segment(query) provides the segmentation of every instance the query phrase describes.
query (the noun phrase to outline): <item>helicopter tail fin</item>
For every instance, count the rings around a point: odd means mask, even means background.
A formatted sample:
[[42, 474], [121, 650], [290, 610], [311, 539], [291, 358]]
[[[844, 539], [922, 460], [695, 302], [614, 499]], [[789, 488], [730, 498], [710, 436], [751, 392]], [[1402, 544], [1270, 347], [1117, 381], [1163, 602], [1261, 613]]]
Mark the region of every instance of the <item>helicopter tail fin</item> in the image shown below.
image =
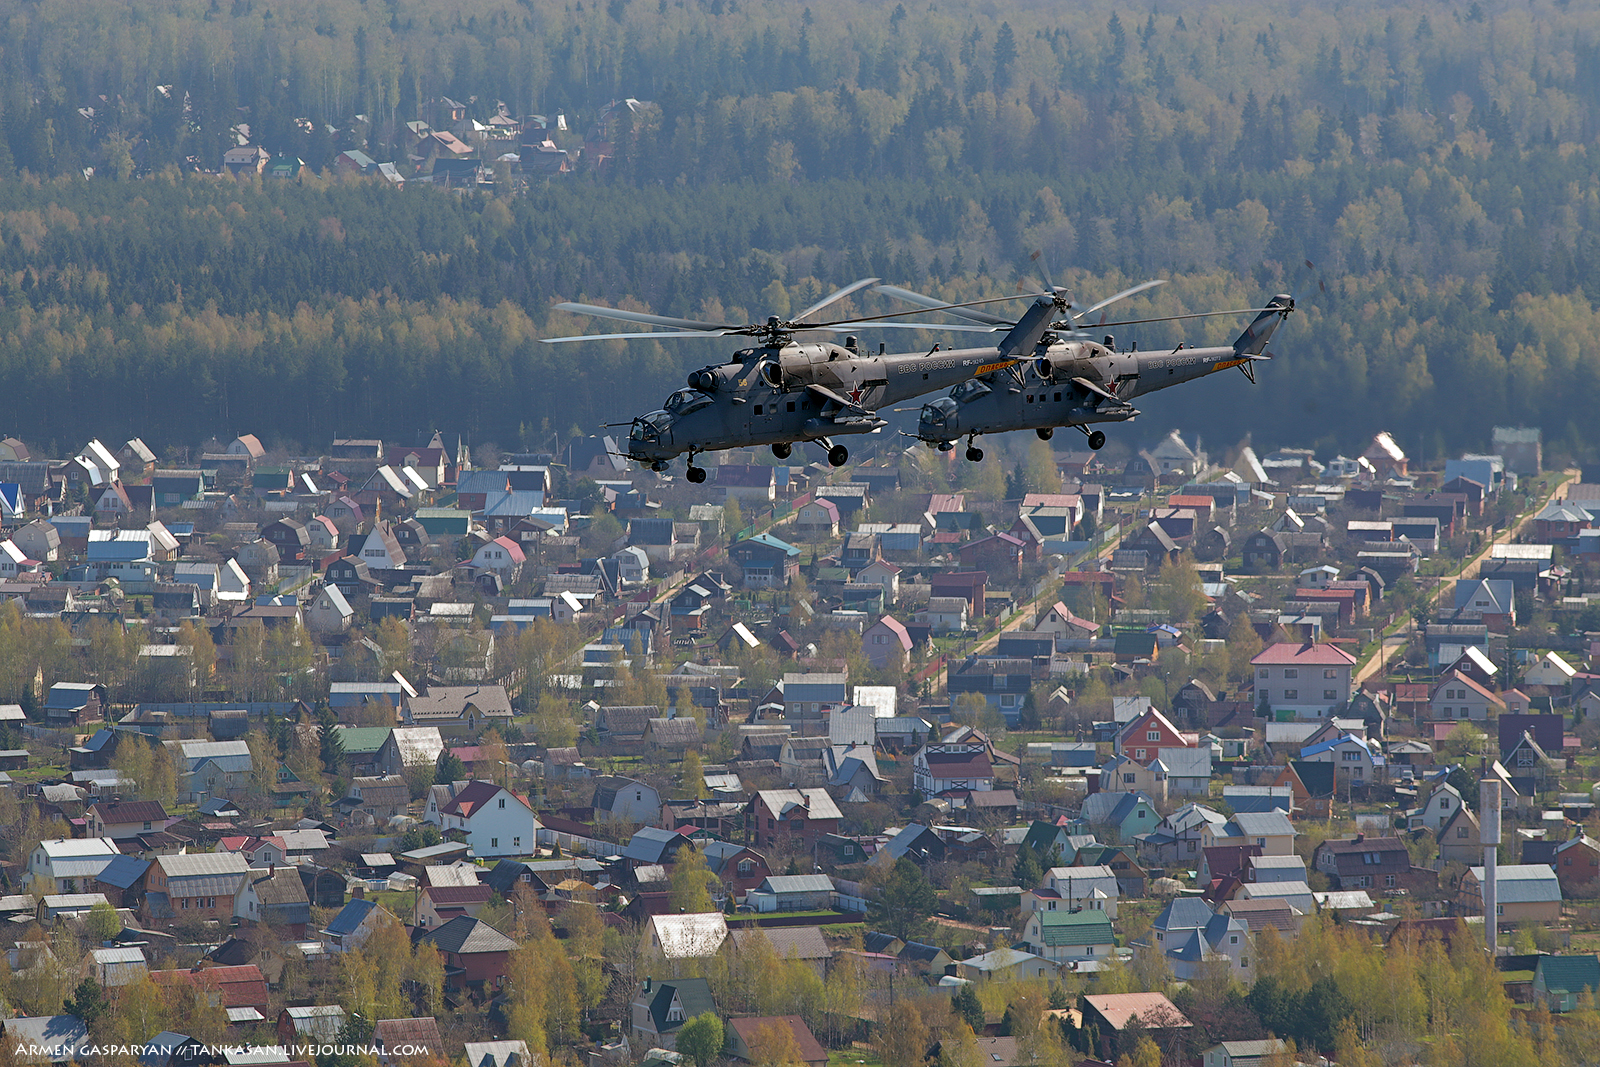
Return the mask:
[[1004, 358], [1025, 358], [1031, 355], [1034, 349], [1050, 326], [1057, 312], [1056, 305], [1050, 296], [1040, 296], [1010, 331], [1002, 338], [997, 347]]
[[1233, 350], [1241, 356], [1260, 355], [1278, 326], [1295, 308], [1293, 297], [1285, 294], [1279, 294], [1268, 301], [1267, 305], [1233, 343]]

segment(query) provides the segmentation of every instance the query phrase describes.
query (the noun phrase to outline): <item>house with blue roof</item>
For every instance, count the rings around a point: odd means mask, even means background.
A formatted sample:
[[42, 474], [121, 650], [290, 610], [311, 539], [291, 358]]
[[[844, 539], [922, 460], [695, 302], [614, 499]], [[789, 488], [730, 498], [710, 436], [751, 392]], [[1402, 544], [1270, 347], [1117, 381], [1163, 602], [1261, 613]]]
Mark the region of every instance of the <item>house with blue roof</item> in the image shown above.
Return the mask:
[[1198, 977], [1206, 962], [1226, 962], [1235, 980], [1247, 985], [1252, 982], [1254, 973], [1248, 925], [1230, 915], [1216, 913], [1204, 900], [1194, 897], [1173, 898], [1154, 919], [1148, 933], [1134, 945], [1162, 952], [1176, 978], [1185, 982]]
[[140, 884], [151, 862], [132, 855], [123, 854], [116, 857], [100, 872], [91, 891], [102, 893], [114, 908], [135, 907], [137, 902], [132, 891]]
[[741, 567], [743, 575], [744, 588], [787, 588], [790, 579], [798, 575], [800, 549], [768, 534], [760, 534], [736, 543], [729, 551], [730, 558]]
[[1354, 787], [1359, 788], [1385, 780], [1387, 775], [1386, 758], [1379, 745], [1350, 733], [1319, 742], [1302, 749], [1299, 758], [1308, 762], [1333, 763], [1335, 770], [1336, 788], [1343, 789]]
[[1080, 813], [1080, 821], [1087, 827], [1106, 832], [1110, 843], [1132, 842], [1136, 837], [1153, 829], [1161, 822], [1153, 800], [1147, 793], [1139, 791], [1126, 792], [1098, 792], [1086, 797]]
[[400, 920], [374, 901], [363, 899], [356, 899], [348, 902], [328, 924], [324, 930], [323, 940], [330, 952], [340, 954], [360, 948], [374, 931], [392, 923], [400, 926]]

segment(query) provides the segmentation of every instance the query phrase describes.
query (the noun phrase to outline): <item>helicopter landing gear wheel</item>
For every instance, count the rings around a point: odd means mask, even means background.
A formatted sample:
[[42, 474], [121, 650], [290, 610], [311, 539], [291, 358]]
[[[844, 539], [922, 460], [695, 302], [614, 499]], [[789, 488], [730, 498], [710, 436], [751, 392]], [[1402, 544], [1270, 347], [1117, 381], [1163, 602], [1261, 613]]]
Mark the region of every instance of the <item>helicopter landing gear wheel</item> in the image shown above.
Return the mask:
[[983, 458], [984, 454], [983, 450], [975, 446], [969, 446], [965, 453], [965, 458], [971, 462], [980, 462]]
[[792, 452], [792, 445], [787, 442], [778, 442], [771, 445], [771, 450], [774, 456], [779, 459], [788, 459]]
[[1052, 440], [1054, 430], [1050, 426], [1036, 429], [1036, 434], [1039, 439], [1045, 441]]
[[691, 465], [687, 468], [686, 475], [688, 481], [697, 484], [705, 482], [707, 477], [707, 471], [703, 468]]
[[1106, 443], [1106, 435], [1101, 431], [1096, 430], [1088, 434], [1088, 443], [1091, 450], [1100, 450]]
[[849, 459], [849, 451], [844, 445], [835, 445], [830, 447], [827, 454], [828, 461], [832, 467], [839, 467], [844, 465]]

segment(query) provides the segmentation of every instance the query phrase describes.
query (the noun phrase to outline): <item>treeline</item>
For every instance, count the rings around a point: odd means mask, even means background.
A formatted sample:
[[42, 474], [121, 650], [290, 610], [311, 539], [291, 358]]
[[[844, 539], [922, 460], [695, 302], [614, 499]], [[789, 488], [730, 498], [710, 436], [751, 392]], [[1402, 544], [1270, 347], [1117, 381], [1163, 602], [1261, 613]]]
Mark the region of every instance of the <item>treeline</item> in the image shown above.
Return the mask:
[[[1212, 439], [1355, 450], [1376, 429], [1393, 429], [1418, 457], [1485, 447], [1493, 423], [1542, 425], [1552, 452], [1585, 458], [1600, 382], [1593, 354], [1600, 289], [1600, 173], [1591, 157], [1600, 120], [1600, 19], [1579, 4], [1345, 5], [1338, 9], [1200, 3], [1142, 17], [1104, 3], [1059, 8], [677, 0], [558, 4], [329, 0], [286, 8], [264, 0], [47, 5], [0, 0], [15, 47], [0, 53], [0, 378], [10, 433], [69, 450], [91, 435], [141, 434], [157, 446], [247, 430], [314, 449], [336, 435], [404, 436], [435, 427], [515, 447], [629, 418], [731, 346], [703, 341], [549, 347], [535, 338], [612, 328], [546, 310], [558, 299], [586, 299], [740, 323], [789, 313], [844, 282], [869, 275], [959, 300], [1007, 293], [1049, 277], [1086, 303], [1153, 275], [1173, 284], [1115, 309], [1127, 316], [1250, 306], [1281, 290], [1301, 301], [1255, 391], [1227, 377], [1147, 401], [1148, 421], [1112, 436], [1142, 442], [1174, 424]], [[324, 168], [341, 147], [404, 160], [403, 123], [446, 94], [486, 119], [503, 100], [513, 113], [568, 111], [573, 148], [605, 100], [628, 95], [654, 103], [620, 124], [610, 168], [533, 183], [524, 196], [466, 196], [318, 178], [260, 185], [182, 174], [190, 156], [212, 168], [242, 121], [259, 143]], [[1115, 330], [1122, 342], [1226, 341], [1240, 324], [1218, 319], [1186, 333], [1164, 325]], [[898, 350], [973, 338], [899, 332], [885, 338]], [[867, 295], [834, 310], [891, 311]]]
[[[399, 436], [437, 427], [511, 447], [623, 420], [654, 405], [695, 366], [727, 357], [729, 342], [538, 344], [537, 337], [608, 330], [598, 321], [548, 312], [552, 298], [587, 298], [736, 323], [794, 312], [845, 280], [870, 274], [956, 299], [1008, 294], [1042, 267], [1013, 251], [1041, 245], [1047, 233], [1118, 232], [1110, 219], [1073, 224], [1063, 205], [1087, 202], [1081, 183], [1012, 174], [981, 183], [745, 183], [689, 193], [602, 183], [551, 186], [525, 198], [462, 197], [334, 182], [246, 185], [197, 176], [124, 183], [69, 181], [0, 183], [0, 395], [7, 396], [6, 430], [59, 452], [90, 438], [140, 434], [157, 448], [246, 431], [316, 449], [335, 436]], [[1122, 306], [1123, 318], [1252, 306], [1274, 291], [1296, 292], [1300, 301], [1254, 391], [1227, 376], [1145, 401], [1155, 435], [1173, 423], [1227, 445], [1252, 430], [1258, 443], [1356, 449], [1375, 429], [1394, 429], [1407, 449], [1425, 457], [1484, 446], [1493, 423], [1541, 425], [1557, 451], [1588, 455], [1584, 432], [1600, 399], [1600, 291], [1584, 230], [1575, 244], [1510, 241], [1505, 251], [1439, 248], [1430, 270], [1407, 270], [1397, 260], [1416, 234], [1441, 234], [1467, 186], [1440, 169], [1435, 180], [1419, 169], [1402, 186], [1351, 199], [1330, 232], [1351, 261], [1393, 236], [1397, 252], [1342, 271], [1296, 260], [1306, 232], [1250, 198], [1207, 214], [1201, 203], [1149, 200], [1131, 210], [1130, 230], [1169, 238], [1108, 245], [1092, 266], [1054, 271], [1085, 303], [1154, 273], [1173, 282]], [[1168, 324], [1115, 330], [1123, 343], [1226, 342], [1244, 317], [1180, 331]], [[974, 335], [886, 334], [897, 351], [973, 342]], [[1577, 217], [1595, 195], [1574, 177], [1563, 212]], [[893, 309], [867, 295], [836, 307], [840, 314]], [[1219, 251], [1214, 257], [1171, 250], [1185, 240]], [[1457, 190], [1435, 206], [1431, 190], [1443, 184]], [[1516, 256], [1530, 257], [1528, 270], [1506, 272]]]

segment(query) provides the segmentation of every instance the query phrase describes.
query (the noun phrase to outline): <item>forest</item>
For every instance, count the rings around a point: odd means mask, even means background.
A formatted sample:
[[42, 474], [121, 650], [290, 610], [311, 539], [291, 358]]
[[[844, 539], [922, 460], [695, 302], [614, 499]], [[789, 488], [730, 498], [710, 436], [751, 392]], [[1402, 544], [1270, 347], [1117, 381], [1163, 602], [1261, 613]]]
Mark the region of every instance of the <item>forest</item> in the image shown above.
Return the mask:
[[[1154, 439], [1173, 426], [1216, 438], [1350, 450], [1383, 428], [1421, 459], [1486, 446], [1492, 424], [1540, 425], [1555, 456], [1592, 457], [1584, 432], [1600, 395], [1597, 217], [1600, 213], [1600, 15], [1565, 2], [1380, 5], [1185, 3], [1141, 15], [1110, 4], [789, 3], [749, 0], [502, 1], [192, 0], [91, 4], [0, 2], [12, 47], [0, 50], [0, 378], [8, 433], [69, 450], [89, 435], [141, 434], [158, 448], [249, 429], [281, 444], [317, 448], [334, 436], [408, 434], [436, 427], [513, 447], [630, 418], [728, 347], [702, 341], [538, 345], [539, 337], [599, 331], [597, 322], [550, 312], [554, 301], [588, 300], [739, 323], [784, 313], [863, 275], [959, 300], [1009, 294], [1047, 282], [1069, 286], [1082, 305], [1148, 277], [1171, 283], [1116, 308], [1123, 318], [1253, 306], [1280, 290], [1299, 302], [1256, 389], [1228, 376], [1153, 399], [1131, 435]], [[564, 115], [552, 138], [575, 150], [607, 100], [632, 96], [648, 103], [620, 128], [607, 166], [465, 194], [331, 177], [336, 152], [357, 147], [410, 173], [404, 124], [442, 95], [463, 101], [470, 115]], [[305, 158], [311, 174], [295, 182], [234, 181], [212, 175], [243, 121], [264, 148]], [[1244, 317], [1117, 329], [1122, 343], [1225, 342]], [[905, 351], [973, 337], [931, 331], [882, 337]], [[869, 296], [840, 312], [900, 310]]]

